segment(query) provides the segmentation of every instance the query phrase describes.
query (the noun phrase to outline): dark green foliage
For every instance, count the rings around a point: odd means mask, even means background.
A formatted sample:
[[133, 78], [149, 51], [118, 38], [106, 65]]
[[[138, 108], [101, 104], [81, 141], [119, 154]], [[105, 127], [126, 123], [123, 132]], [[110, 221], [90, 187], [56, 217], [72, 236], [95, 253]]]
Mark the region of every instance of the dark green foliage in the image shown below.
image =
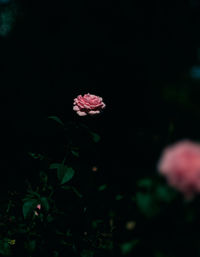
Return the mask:
[[41, 204], [41, 208], [43, 208], [45, 212], [48, 212], [50, 209], [50, 205], [47, 197], [41, 197], [40, 200]]
[[7, 6], [7, 5], [2, 6], [0, 2], [0, 38], [3, 37], [5, 37], [9, 35], [13, 29], [13, 28], [15, 25], [16, 19], [18, 15], [19, 10], [18, 6], [14, 3], [11, 4]]
[[165, 184], [161, 184], [160, 182], [157, 182], [152, 179], [148, 178], [144, 178], [146, 179], [139, 180], [138, 183], [138, 191], [136, 194], [135, 200], [139, 209], [144, 216], [149, 217], [153, 217], [157, 215], [165, 209], [165, 206], [171, 202], [175, 196], [175, 192]]
[[75, 172], [73, 168], [67, 166], [67, 165], [56, 163], [54, 163], [50, 165], [50, 169], [57, 169], [57, 175], [58, 179], [62, 185], [63, 184], [64, 184], [71, 180], [73, 177]]
[[11, 253], [10, 249], [9, 240], [8, 238], [4, 238], [3, 240], [0, 240], [0, 254], [3, 256], [9, 256]]
[[120, 246], [122, 254], [122, 255], [126, 255], [132, 252], [133, 249], [138, 242], [138, 240], [132, 240], [132, 241], [124, 243]]
[[[118, 167], [119, 163], [116, 158], [114, 168], [102, 162], [101, 156], [108, 153], [105, 148], [99, 149], [99, 145], [103, 144], [104, 139], [100, 140], [100, 136], [90, 130], [88, 126], [76, 122], [64, 124], [60, 119], [55, 116], [48, 117], [54, 123], [48, 123], [49, 129], [49, 148], [28, 150], [29, 161], [28, 168], [35, 167], [23, 182], [26, 187], [18, 193], [12, 192], [1, 204], [2, 213], [0, 217], [0, 255], [5, 256], [16, 256], [20, 254], [26, 256], [71, 256], [94, 257], [105, 256], [177, 257], [182, 256], [184, 252], [195, 257], [199, 254], [199, 240], [197, 236], [199, 229], [199, 222], [200, 206], [198, 198], [190, 202], [184, 201], [180, 194], [168, 186], [166, 182], [160, 178], [155, 169], [156, 165], [156, 160], [150, 166], [152, 155], [147, 162], [147, 167], [142, 165], [132, 167], [131, 173], [127, 174], [125, 162], [122, 167]], [[170, 141], [175, 135], [176, 127], [171, 121], [166, 128], [167, 134], [166, 139]], [[151, 143], [159, 154], [160, 150], [157, 137], [153, 134]], [[60, 140], [58, 146], [51, 140], [53, 134], [55, 142]], [[62, 149], [58, 154], [58, 148]], [[119, 173], [114, 171], [120, 169]], [[138, 142], [142, 142], [140, 137]]]
[[23, 214], [25, 219], [29, 217], [31, 215], [33, 215], [33, 212], [37, 205], [37, 200], [33, 199], [31, 199], [27, 201], [23, 204]]
[[91, 132], [92, 137], [94, 142], [97, 143], [100, 141], [100, 137], [97, 133]]
[[93, 257], [94, 255], [94, 251], [88, 250], [83, 250], [81, 253], [81, 257]]

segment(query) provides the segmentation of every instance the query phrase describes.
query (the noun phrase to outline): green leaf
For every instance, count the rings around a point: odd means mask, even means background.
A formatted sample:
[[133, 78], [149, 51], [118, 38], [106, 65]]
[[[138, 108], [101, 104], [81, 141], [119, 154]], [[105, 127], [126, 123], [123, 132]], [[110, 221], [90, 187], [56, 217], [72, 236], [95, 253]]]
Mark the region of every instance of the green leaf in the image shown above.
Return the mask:
[[98, 191], [103, 191], [108, 187], [106, 186], [108, 185], [105, 184], [101, 185], [98, 189]]
[[132, 241], [121, 244], [121, 246], [120, 246], [122, 254], [125, 255], [129, 254], [137, 244], [139, 241], [140, 240], [134, 239], [136, 240], [132, 240]]
[[60, 124], [60, 125], [64, 126], [64, 124], [59, 117], [55, 116], [49, 116], [48, 118], [53, 120]]
[[0, 254], [4, 256], [9, 256], [11, 253], [10, 249], [9, 240], [6, 238], [2, 240], [0, 240]]
[[118, 194], [117, 196], [116, 194], [115, 200], [118, 200], [116, 201], [123, 199], [123, 195]]
[[66, 172], [67, 168], [67, 166], [66, 166], [62, 163], [54, 163], [52, 164], [51, 164], [49, 168], [52, 169], [57, 169], [57, 176], [60, 181], [62, 180]]
[[30, 157], [31, 156], [34, 160], [35, 159], [43, 160], [44, 158], [44, 156], [43, 155], [30, 152], [28, 153]]
[[27, 201], [23, 204], [22, 210], [23, 208], [23, 214], [25, 219], [28, 218], [29, 215], [33, 212], [37, 205], [38, 201], [34, 199]]
[[79, 152], [72, 150], [71, 151], [72, 153], [75, 157], [79, 157]]
[[97, 219], [98, 220], [93, 220], [92, 223], [92, 227], [95, 229], [97, 229], [99, 225], [103, 223], [103, 220]]
[[66, 183], [71, 180], [75, 173], [74, 169], [65, 165], [64, 171], [64, 175], [61, 181], [61, 185], [62, 184]]
[[84, 196], [74, 187], [72, 187], [73, 192], [79, 197], [82, 198]]
[[152, 179], [149, 178], [145, 178], [138, 181], [138, 186], [141, 187], [148, 189], [149, 189], [153, 186], [153, 182]]
[[173, 198], [174, 196], [173, 191], [171, 191], [168, 187], [160, 185], [156, 188], [156, 196], [158, 200], [165, 202], [170, 202]]
[[32, 197], [40, 198], [40, 194], [39, 194], [36, 192], [32, 190], [27, 190], [28, 194], [27, 193], [27, 197], [32, 198], [30, 197], [34, 198]]
[[46, 197], [41, 197], [41, 204], [43, 209], [47, 212], [49, 211], [50, 207], [48, 200]]
[[57, 176], [60, 182], [61, 181], [62, 181], [63, 178], [67, 170], [67, 166], [63, 165], [65, 164], [60, 164], [57, 170]]
[[83, 196], [76, 188], [71, 186], [64, 185], [63, 184], [62, 189], [67, 190], [72, 190], [78, 197], [82, 198]]
[[52, 169], [57, 169], [57, 176], [59, 180], [61, 183], [62, 184], [66, 183], [67, 182], [72, 179], [73, 175], [74, 177], [75, 170], [74, 172], [73, 168], [69, 167], [68, 166], [63, 164], [64, 163], [54, 163], [52, 164], [51, 164], [49, 168]]
[[59, 163], [52, 163], [54, 164], [50, 164], [49, 169], [58, 169], [59, 168], [61, 164]]
[[146, 194], [138, 192], [136, 196], [136, 199], [138, 206], [143, 213], [148, 213], [148, 212], [151, 208], [152, 202], [152, 198], [150, 194]]
[[155, 215], [159, 212], [159, 207], [155, 200], [153, 195], [149, 193], [144, 193], [138, 192], [136, 195], [136, 201], [139, 208], [142, 214], [143, 213], [145, 216], [150, 217], [151, 217]]
[[64, 164], [60, 163], [54, 163], [50, 165], [49, 169], [56, 169], [57, 170], [57, 174], [58, 180], [60, 180], [61, 181], [65, 173], [66, 168]]
[[97, 143], [100, 141], [100, 137], [97, 133], [91, 132], [90, 133], [94, 142]]

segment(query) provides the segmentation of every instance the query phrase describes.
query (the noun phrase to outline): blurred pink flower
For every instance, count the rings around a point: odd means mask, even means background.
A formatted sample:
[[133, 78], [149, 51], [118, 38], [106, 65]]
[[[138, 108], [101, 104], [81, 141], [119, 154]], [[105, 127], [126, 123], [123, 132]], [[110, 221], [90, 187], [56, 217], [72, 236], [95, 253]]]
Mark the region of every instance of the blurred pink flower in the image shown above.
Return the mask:
[[38, 204], [36, 207], [37, 210], [34, 211], [34, 213], [37, 217], [39, 215], [38, 210], [42, 209], [41, 208], [41, 204]]
[[73, 110], [76, 111], [79, 116], [93, 115], [98, 114], [99, 114], [101, 110], [105, 108], [105, 106], [106, 106], [101, 97], [91, 94], [87, 93], [89, 94], [79, 95], [76, 99], [75, 97], [73, 105]]
[[160, 173], [166, 177], [169, 184], [170, 185], [183, 193], [188, 200], [193, 197], [195, 193], [200, 193], [200, 144], [192, 142], [188, 140], [184, 140], [168, 147], [163, 151], [161, 158], [158, 165], [158, 169]]
[[41, 209], [41, 205], [39, 204], [35, 207], [40, 210]]

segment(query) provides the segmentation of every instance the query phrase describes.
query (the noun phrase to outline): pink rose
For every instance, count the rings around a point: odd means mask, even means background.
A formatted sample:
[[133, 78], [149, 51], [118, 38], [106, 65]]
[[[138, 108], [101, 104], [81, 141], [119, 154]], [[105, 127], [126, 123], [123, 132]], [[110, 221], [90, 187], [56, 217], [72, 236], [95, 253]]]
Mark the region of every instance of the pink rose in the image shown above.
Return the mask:
[[105, 108], [106, 105], [104, 103], [102, 98], [98, 96], [91, 94], [87, 93], [89, 94], [84, 94], [84, 96], [80, 95], [76, 98], [74, 99], [73, 110], [76, 111], [79, 116], [85, 116], [89, 114], [90, 115], [92, 115], [99, 114], [101, 110]]
[[161, 158], [158, 165], [158, 169], [160, 173], [166, 177], [169, 184], [184, 194], [186, 198], [192, 198], [195, 193], [200, 193], [200, 144], [185, 140], [168, 147], [163, 151]]

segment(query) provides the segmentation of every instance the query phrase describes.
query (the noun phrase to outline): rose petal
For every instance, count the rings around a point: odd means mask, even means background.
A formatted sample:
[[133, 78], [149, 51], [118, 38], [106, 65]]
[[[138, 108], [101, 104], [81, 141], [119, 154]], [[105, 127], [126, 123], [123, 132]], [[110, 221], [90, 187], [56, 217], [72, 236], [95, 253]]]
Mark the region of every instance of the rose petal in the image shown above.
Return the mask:
[[73, 108], [74, 111], [80, 111], [80, 109], [76, 104]]
[[80, 116], [86, 116], [88, 114], [85, 112], [81, 111], [77, 111], [77, 114]]
[[97, 110], [98, 111], [94, 111], [90, 110], [92, 111], [87, 112], [92, 115], [97, 114], [99, 114], [101, 112]]

